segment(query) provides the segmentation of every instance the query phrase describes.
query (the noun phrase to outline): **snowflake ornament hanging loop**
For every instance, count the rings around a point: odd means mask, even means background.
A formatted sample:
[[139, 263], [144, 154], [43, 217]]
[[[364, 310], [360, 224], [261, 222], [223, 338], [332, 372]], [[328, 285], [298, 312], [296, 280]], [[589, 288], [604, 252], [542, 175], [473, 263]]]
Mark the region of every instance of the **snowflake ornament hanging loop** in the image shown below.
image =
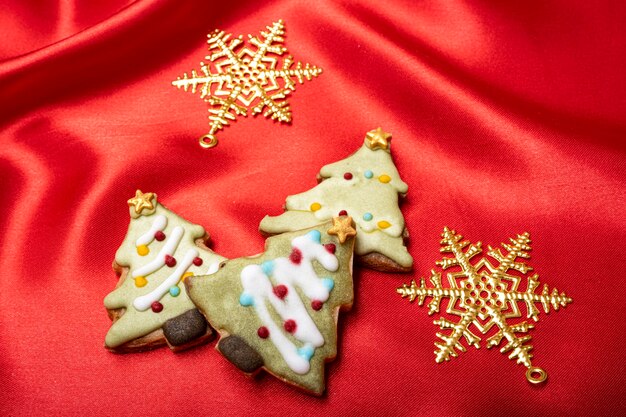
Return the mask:
[[547, 379], [547, 375], [546, 371], [541, 368], [532, 366], [528, 368], [526, 373], [526, 377], [528, 381], [534, 384], [539, 384], [543, 382]]
[[[428, 314], [438, 313], [443, 299], [448, 298], [447, 313], [462, 317], [457, 323], [442, 317], [433, 321], [442, 330], [450, 330], [449, 334], [437, 333], [441, 341], [435, 343], [436, 362], [440, 363], [458, 355], [457, 350], [464, 353], [467, 349], [461, 342], [463, 338], [469, 344], [479, 349], [481, 338], [469, 330], [472, 324], [484, 335], [495, 325], [499, 330], [487, 339], [487, 349], [498, 346], [503, 339], [507, 344], [500, 349], [501, 353], [509, 353], [509, 358], [527, 367], [526, 377], [529, 382], [536, 384], [544, 382], [547, 378], [547, 372], [541, 368], [532, 365], [532, 346], [528, 343], [532, 338], [527, 333], [535, 326], [527, 321], [510, 325], [507, 319], [522, 317], [517, 302], [525, 302], [527, 311], [527, 318], [538, 322], [539, 309], [535, 306], [539, 302], [547, 314], [551, 305], [555, 311], [571, 303], [572, 299], [554, 289], [550, 292], [546, 284], [539, 295], [534, 292], [539, 285], [539, 275], [526, 276], [532, 267], [517, 258], [528, 259], [531, 248], [529, 234], [525, 233], [509, 240], [511, 244], [501, 244], [507, 251], [506, 255], [499, 249], [488, 247], [487, 255], [499, 262], [495, 268], [485, 256], [473, 265], [471, 260], [482, 252], [481, 242], [474, 244], [462, 240], [462, 236], [446, 227], [442, 234], [441, 253], [453, 253], [454, 257], [445, 257], [436, 263], [443, 269], [458, 267], [460, 271], [447, 273], [449, 287], [443, 287], [441, 273], [431, 270], [430, 288], [422, 277], [419, 287], [414, 281], [397, 289], [398, 294], [412, 302], [417, 299], [421, 307], [429, 297]], [[527, 278], [526, 290], [521, 292], [518, 288], [523, 278], [508, 272], [512, 270], [522, 274]]]
[[218, 144], [218, 140], [216, 138], [214, 134], [206, 134], [201, 137], [200, 136], [199, 142], [200, 146], [206, 149], [208, 149], [214, 147]]
[[243, 36], [234, 37], [218, 29], [208, 36], [208, 47], [210, 54], [205, 57], [210, 63], [200, 62], [200, 71], [192, 70], [190, 76], [186, 73], [171, 83], [175, 86], [194, 93], [198, 90], [202, 99], [213, 107], [209, 111], [210, 131], [199, 139], [199, 143], [204, 148], [212, 148], [218, 144], [216, 134], [239, 116], [247, 117], [250, 111], [253, 115], [262, 114], [267, 118], [288, 124], [292, 118], [291, 111], [286, 98], [295, 89], [296, 81], [301, 85], [322, 73], [322, 69], [310, 64], [294, 63], [293, 56], [286, 55], [279, 64], [279, 60], [288, 50], [283, 46], [285, 30], [283, 21], [279, 20], [260, 32], [260, 37], [248, 35], [248, 41], [244, 41]]

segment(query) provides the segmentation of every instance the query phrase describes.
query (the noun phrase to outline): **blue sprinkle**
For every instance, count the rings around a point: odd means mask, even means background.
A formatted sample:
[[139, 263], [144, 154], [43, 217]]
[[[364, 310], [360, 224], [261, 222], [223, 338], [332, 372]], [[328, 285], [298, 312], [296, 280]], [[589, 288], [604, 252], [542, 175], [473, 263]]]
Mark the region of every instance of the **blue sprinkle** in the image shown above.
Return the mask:
[[245, 292], [243, 292], [240, 296], [240, 297], [239, 301], [241, 305], [246, 307], [248, 306], [252, 306], [254, 305], [254, 301], [253, 296]]
[[180, 293], [181, 290], [180, 289], [178, 286], [174, 286], [169, 289], [169, 292], [172, 297], [177, 297]]
[[371, 179], [373, 176], [373, 172], [370, 170], [368, 170], [364, 172], [364, 176], [368, 179]]
[[323, 278], [322, 281], [322, 285], [329, 290], [329, 291], [333, 289], [335, 284], [333, 279], [331, 278]]
[[313, 230], [309, 232], [308, 235], [310, 238], [312, 240], [318, 243], [321, 243], [321, 233], [317, 230]]
[[266, 261], [261, 264], [261, 268], [266, 275], [269, 276], [273, 273], [274, 267], [274, 261]]
[[314, 353], [314, 348], [310, 345], [306, 345], [298, 349], [298, 355], [302, 357], [308, 361], [310, 360]]
[[372, 220], [373, 216], [371, 213], [367, 212], [363, 215], [363, 219], [366, 221], [368, 221]]

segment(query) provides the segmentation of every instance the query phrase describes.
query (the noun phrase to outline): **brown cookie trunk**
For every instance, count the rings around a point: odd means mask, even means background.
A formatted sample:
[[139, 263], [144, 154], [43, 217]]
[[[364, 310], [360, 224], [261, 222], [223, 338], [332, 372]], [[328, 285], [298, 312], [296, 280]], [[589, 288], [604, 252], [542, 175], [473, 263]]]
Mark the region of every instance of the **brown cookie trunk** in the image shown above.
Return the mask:
[[[208, 324], [205, 318], [196, 308], [167, 321], [162, 328], [153, 331], [143, 336], [113, 348], [105, 345], [106, 350], [116, 353], [135, 353], [142, 352], [168, 345], [172, 351], [179, 352], [208, 342], [214, 338], [215, 334]], [[127, 278], [130, 270], [126, 267], [113, 262], [113, 269], [120, 277], [115, 288], [119, 288]], [[107, 309], [108, 314], [112, 321], [114, 322], [121, 318], [127, 309], [124, 308], [109, 310], [111, 309]], [[204, 249], [210, 250], [207, 245], [208, 235], [206, 235], [201, 238], [195, 240], [196, 245]], [[167, 335], [163, 329], [168, 328]]]
[[212, 333], [203, 315], [196, 309], [192, 309], [180, 315], [165, 322], [162, 329], [169, 346], [177, 348], [185, 346], [197, 339]]
[[252, 374], [257, 372], [263, 367], [264, 363], [262, 356], [253, 348], [247, 344], [243, 338], [235, 335], [229, 335], [220, 339], [216, 347], [229, 361], [242, 371], [248, 374]]

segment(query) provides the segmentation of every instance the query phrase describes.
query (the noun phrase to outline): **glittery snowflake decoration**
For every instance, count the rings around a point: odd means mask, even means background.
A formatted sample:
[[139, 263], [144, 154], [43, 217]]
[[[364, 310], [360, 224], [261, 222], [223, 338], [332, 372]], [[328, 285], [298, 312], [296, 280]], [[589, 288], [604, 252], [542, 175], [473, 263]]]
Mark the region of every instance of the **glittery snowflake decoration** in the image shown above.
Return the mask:
[[216, 30], [208, 36], [209, 54], [205, 57], [210, 63], [200, 62], [200, 72], [192, 70], [190, 76], [186, 73], [171, 83], [177, 87], [193, 93], [199, 91], [201, 97], [213, 107], [209, 110], [210, 132], [200, 138], [200, 145], [209, 149], [217, 144], [216, 133], [221, 130], [240, 115], [247, 116], [250, 109], [254, 115], [261, 113], [266, 117], [283, 122], [290, 122], [292, 117], [290, 108], [286, 98], [289, 93], [295, 90], [295, 82], [302, 83], [322, 73], [322, 68], [299, 62], [295, 64], [291, 55], [281, 58], [288, 51], [283, 45], [285, 31], [283, 21], [280, 20], [267, 27], [267, 31], [261, 31], [259, 36], [248, 35], [248, 42], [244, 41], [242, 35], [232, 39], [232, 34], [226, 34], [222, 31]]
[[[442, 330], [451, 330], [448, 334], [436, 333], [441, 340], [435, 343], [436, 362], [440, 363], [458, 355], [457, 350], [464, 353], [467, 349], [461, 342], [462, 338], [470, 345], [479, 348], [481, 339], [469, 329], [472, 324], [484, 335], [495, 325], [498, 331], [487, 339], [486, 348], [498, 347], [503, 339], [506, 344], [500, 349], [501, 353], [509, 353], [509, 358], [527, 367], [526, 378], [533, 383], [544, 382], [548, 375], [543, 369], [532, 366], [532, 359], [529, 330], [535, 327], [526, 321], [510, 325], [507, 319], [521, 317], [518, 302], [525, 302], [527, 311], [527, 318], [538, 322], [539, 311], [535, 304], [540, 303], [547, 314], [551, 306], [556, 310], [571, 303], [572, 299], [554, 289], [550, 292], [546, 284], [539, 295], [534, 292], [539, 285], [538, 274], [526, 275], [532, 268], [517, 258], [530, 259], [529, 233], [525, 233], [510, 240], [511, 244], [501, 244], [507, 251], [506, 256], [500, 249], [488, 247], [487, 254], [499, 263], [495, 268], [486, 257], [482, 257], [474, 264], [470, 261], [482, 252], [481, 243], [472, 244], [462, 240], [462, 236], [446, 227], [442, 235], [441, 252], [455, 255], [437, 262], [444, 270], [456, 266], [458, 271], [448, 273], [447, 278], [450, 286], [446, 289], [442, 285], [441, 273], [432, 270], [430, 280], [432, 287], [428, 287], [422, 277], [419, 287], [414, 280], [409, 287], [406, 283], [396, 291], [403, 297], [408, 297], [412, 303], [416, 298], [420, 307], [429, 296], [428, 314], [438, 313], [443, 299], [448, 298], [447, 312], [461, 317], [457, 323], [442, 317], [433, 321]], [[526, 291], [518, 290], [523, 277], [527, 279]], [[515, 275], [514, 271], [524, 276]]]

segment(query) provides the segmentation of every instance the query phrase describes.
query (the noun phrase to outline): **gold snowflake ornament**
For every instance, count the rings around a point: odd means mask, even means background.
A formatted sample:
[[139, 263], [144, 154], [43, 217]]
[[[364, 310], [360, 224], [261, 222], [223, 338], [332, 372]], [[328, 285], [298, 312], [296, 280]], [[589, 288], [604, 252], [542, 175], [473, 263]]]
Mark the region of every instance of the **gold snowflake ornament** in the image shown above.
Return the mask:
[[210, 132], [200, 138], [200, 145], [206, 149], [217, 145], [216, 133], [240, 115], [247, 116], [249, 111], [254, 115], [261, 113], [266, 117], [283, 122], [290, 122], [292, 116], [286, 97], [290, 92], [295, 90], [295, 82], [302, 83], [322, 73], [322, 68], [298, 62], [294, 65], [293, 56], [280, 57], [288, 51], [283, 45], [285, 29], [281, 19], [267, 27], [267, 31], [261, 31], [259, 36], [248, 35], [248, 41], [244, 41], [242, 35], [232, 39], [232, 34], [226, 34], [222, 31], [216, 30], [208, 36], [209, 54], [205, 57], [210, 63], [200, 62], [200, 72], [192, 70], [190, 76], [186, 73], [171, 83], [177, 87], [193, 93], [199, 90], [201, 98], [213, 106], [209, 111]]
[[[529, 233], [525, 233], [510, 240], [511, 244], [501, 244], [507, 251], [506, 256], [500, 249], [488, 247], [487, 254], [499, 263], [495, 268], [486, 257], [482, 257], [474, 264], [470, 261], [482, 252], [481, 243], [472, 244], [462, 240], [462, 236], [446, 227], [443, 231], [440, 251], [455, 255], [437, 262], [444, 270], [455, 266], [458, 271], [447, 273], [449, 288], [442, 287], [441, 273], [432, 270], [430, 280], [432, 287], [427, 287], [423, 277], [419, 286], [414, 281], [397, 289], [397, 293], [413, 302], [416, 298], [421, 307], [427, 297], [432, 298], [428, 305], [428, 314], [438, 313], [442, 299], [449, 298], [447, 312], [462, 317], [456, 323], [441, 317], [433, 322], [443, 330], [451, 330], [446, 334], [436, 333], [441, 340], [435, 343], [436, 362], [440, 363], [458, 355], [456, 351], [465, 352], [466, 348], [461, 343], [462, 338], [470, 345], [479, 348], [481, 339], [469, 329], [472, 324], [484, 335], [495, 325], [498, 331], [488, 338], [486, 343], [487, 349], [499, 345], [505, 339], [505, 345], [499, 350], [527, 368], [526, 377], [531, 383], [542, 383], [548, 376], [542, 368], [532, 366], [532, 359], [529, 330], [535, 327], [526, 321], [510, 325], [507, 319], [521, 317], [518, 301], [526, 304], [527, 318], [538, 322], [539, 311], [536, 305], [540, 303], [547, 314], [551, 306], [556, 310], [571, 303], [572, 299], [554, 289], [550, 292], [546, 284], [540, 293], [534, 293], [539, 284], [539, 275], [526, 276], [532, 268], [517, 258], [530, 259]], [[525, 291], [518, 289], [523, 278], [511, 271], [516, 271], [525, 277], [527, 282]]]

